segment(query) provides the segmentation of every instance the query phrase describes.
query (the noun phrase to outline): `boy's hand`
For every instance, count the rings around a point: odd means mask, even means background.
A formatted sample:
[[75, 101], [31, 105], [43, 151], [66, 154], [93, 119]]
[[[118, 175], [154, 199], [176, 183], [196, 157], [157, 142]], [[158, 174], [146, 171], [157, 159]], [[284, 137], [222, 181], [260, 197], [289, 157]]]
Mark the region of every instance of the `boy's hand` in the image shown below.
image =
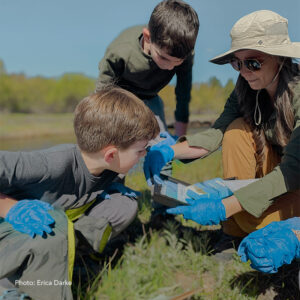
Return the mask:
[[151, 147], [145, 159], [144, 166], [144, 172], [148, 186], [150, 186], [154, 183], [158, 184], [162, 184], [162, 181], [159, 175], [161, 170], [165, 164], [173, 159], [174, 155], [174, 150], [170, 147], [176, 143], [175, 137], [171, 136], [167, 131], [160, 133], [160, 137], [164, 139]]
[[144, 166], [144, 172], [148, 186], [151, 186], [153, 183], [162, 184], [162, 180], [159, 176], [161, 170], [165, 164], [173, 159], [174, 155], [174, 150], [170, 147], [176, 143], [177, 136], [172, 136], [166, 131], [160, 133], [160, 137], [164, 139], [151, 147], [145, 159]]
[[5, 221], [11, 224], [15, 230], [29, 235], [33, 238], [37, 234], [43, 236], [44, 232], [49, 233], [53, 232], [49, 225], [56, 223], [55, 221], [48, 212], [48, 210], [53, 210], [53, 207], [49, 204], [39, 200], [21, 200], [16, 203], [8, 212], [5, 218]]
[[174, 158], [174, 151], [171, 147], [167, 145], [165, 145], [163, 141], [151, 147], [145, 159], [143, 169], [144, 167], [144, 172], [147, 183], [150, 187], [153, 183], [153, 181], [158, 184], [162, 184], [163, 182], [159, 175], [163, 167]]
[[273, 222], [261, 229], [251, 233], [245, 238], [244, 238], [239, 247], [238, 252], [243, 262], [250, 260], [251, 262], [251, 267], [262, 272], [269, 273], [276, 273], [283, 264], [290, 264], [294, 258], [300, 258], [300, 242], [293, 231], [294, 230], [300, 230], [300, 218], [295, 217], [284, 221], [277, 222]]
[[175, 144], [176, 144], [176, 140], [179, 138], [177, 136], [173, 136], [171, 135], [166, 131], [163, 132], [161, 132], [160, 135], [161, 138], [163, 138], [165, 139], [160, 142], [160, 145], [166, 145], [171, 146]]
[[189, 187], [187, 191], [187, 196], [191, 197], [191, 199], [185, 199], [190, 206], [179, 206], [175, 208], [166, 209], [167, 213], [174, 214], [183, 214], [184, 219], [189, 219], [194, 221], [202, 225], [214, 225], [218, 224], [222, 221], [226, 221], [226, 213], [225, 208], [221, 200], [230, 196], [234, 194], [223, 184], [223, 179], [217, 178], [215, 179], [209, 180], [202, 183], [198, 183]]
[[114, 182], [106, 188], [99, 196], [100, 197], [103, 199], [110, 199], [110, 194], [115, 193], [120, 193], [123, 195], [137, 199], [141, 194], [141, 193], [123, 185], [122, 183]]

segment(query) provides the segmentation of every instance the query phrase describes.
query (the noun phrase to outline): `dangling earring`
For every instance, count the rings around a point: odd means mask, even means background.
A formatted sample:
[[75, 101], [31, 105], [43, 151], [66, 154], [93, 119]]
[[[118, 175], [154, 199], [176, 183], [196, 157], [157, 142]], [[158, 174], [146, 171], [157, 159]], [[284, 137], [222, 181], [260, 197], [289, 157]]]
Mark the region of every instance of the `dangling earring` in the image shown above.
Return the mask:
[[[258, 101], [258, 97], [261, 90], [258, 90], [256, 96], [256, 101], [254, 115], [254, 122], [256, 126], [259, 126], [261, 123], [261, 112]], [[258, 112], [258, 116], [257, 114]]]
[[[261, 90], [258, 90], [256, 96], [256, 101], [254, 115], [254, 121], [256, 126], [259, 126], [261, 123], [261, 112], [258, 101], [258, 97]], [[284, 58], [276, 74], [272, 80], [265, 88], [265, 89], [269, 87], [277, 78], [282, 68], [285, 61], [285, 58]], [[258, 117], [257, 115], [258, 112]]]

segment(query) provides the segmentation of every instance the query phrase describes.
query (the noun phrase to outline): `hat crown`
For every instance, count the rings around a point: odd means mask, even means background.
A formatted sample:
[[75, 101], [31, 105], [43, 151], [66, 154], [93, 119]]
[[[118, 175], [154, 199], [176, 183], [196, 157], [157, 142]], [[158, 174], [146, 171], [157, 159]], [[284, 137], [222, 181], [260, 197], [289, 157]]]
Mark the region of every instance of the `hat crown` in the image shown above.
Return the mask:
[[235, 52], [242, 50], [256, 50], [270, 55], [294, 58], [300, 58], [300, 42], [291, 42], [288, 33], [288, 20], [273, 11], [267, 10], [260, 10], [249, 14], [243, 17], [236, 22], [233, 27], [230, 34], [231, 36], [231, 49], [222, 54], [217, 56], [210, 60], [212, 62], [218, 64], [227, 64], [231, 59]]
[[232, 48], [237, 48], [241, 47], [244, 48], [256, 46], [263, 46], [280, 45], [288, 43], [291, 43], [288, 33], [288, 20], [274, 12], [266, 10], [260, 10], [247, 15], [242, 18], [236, 22], [232, 29], [230, 34], [232, 41]]

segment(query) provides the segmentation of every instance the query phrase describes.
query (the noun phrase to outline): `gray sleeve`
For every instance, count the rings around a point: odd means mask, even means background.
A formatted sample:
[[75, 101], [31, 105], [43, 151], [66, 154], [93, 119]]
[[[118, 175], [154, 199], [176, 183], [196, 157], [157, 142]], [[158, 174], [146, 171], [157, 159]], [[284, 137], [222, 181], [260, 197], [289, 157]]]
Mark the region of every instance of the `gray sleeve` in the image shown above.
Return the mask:
[[5, 192], [5, 190], [11, 187], [16, 187], [24, 185], [30, 183], [37, 183], [43, 180], [47, 176], [48, 172], [48, 168], [45, 156], [41, 155], [41, 153], [37, 151], [29, 152], [14, 152], [0, 151], [0, 192]]

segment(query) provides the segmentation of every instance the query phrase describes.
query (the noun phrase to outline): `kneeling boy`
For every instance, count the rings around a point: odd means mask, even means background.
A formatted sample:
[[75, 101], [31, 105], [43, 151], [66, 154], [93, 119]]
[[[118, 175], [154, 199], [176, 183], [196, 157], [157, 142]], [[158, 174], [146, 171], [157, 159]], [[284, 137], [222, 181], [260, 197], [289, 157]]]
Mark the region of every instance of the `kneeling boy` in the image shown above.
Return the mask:
[[0, 278], [7, 278], [24, 292], [34, 299], [72, 299], [71, 285], [75, 246], [75, 233], [91, 245], [95, 251], [101, 252], [110, 238], [115, 236], [130, 224], [137, 212], [137, 203], [130, 195], [124, 186], [113, 184], [109, 198], [99, 196], [116, 180], [119, 173], [125, 174], [145, 155], [148, 142], [158, 134], [159, 128], [153, 113], [132, 93], [117, 87], [107, 87], [82, 100], [75, 109], [74, 128], [78, 144], [59, 145], [48, 149], [29, 152], [12, 152], [0, 151], [0, 215], [3, 219], [0, 225]]

